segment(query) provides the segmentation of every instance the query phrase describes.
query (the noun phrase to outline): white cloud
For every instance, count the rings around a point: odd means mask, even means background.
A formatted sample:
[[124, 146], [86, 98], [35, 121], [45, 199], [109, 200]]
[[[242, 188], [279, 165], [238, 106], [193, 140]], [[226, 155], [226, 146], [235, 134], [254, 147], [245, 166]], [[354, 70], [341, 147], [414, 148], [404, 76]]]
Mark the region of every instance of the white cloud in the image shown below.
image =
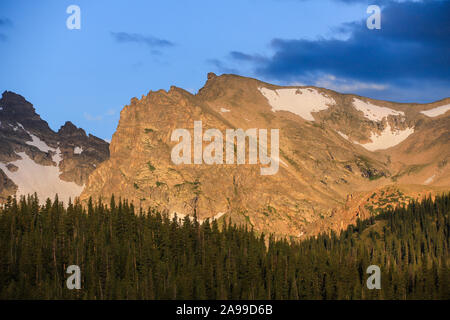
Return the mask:
[[116, 110], [112, 108], [110, 108], [105, 114], [105, 115], [110, 116], [114, 115], [116, 114]]
[[93, 115], [89, 113], [85, 112], [83, 115], [86, 120], [91, 121], [100, 121], [104, 119], [106, 117], [111, 117], [116, 115], [117, 114], [116, 109], [112, 108], [109, 108], [105, 113], [98, 115]]
[[104, 118], [100, 115], [94, 116], [90, 114], [85, 112], [83, 115], [86, 120], [91, 121], [100, 121]]

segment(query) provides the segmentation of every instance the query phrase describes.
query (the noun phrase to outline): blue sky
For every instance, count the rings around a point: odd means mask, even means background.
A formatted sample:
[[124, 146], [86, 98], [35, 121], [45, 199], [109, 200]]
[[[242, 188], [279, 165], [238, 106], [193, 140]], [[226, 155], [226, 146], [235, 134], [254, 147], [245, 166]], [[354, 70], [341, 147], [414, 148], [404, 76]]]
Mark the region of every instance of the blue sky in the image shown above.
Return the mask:
[[[117, 126], [120, 110], [133, 97], [139, 98], [150, 90], [168, 89], [172, 84], [195, 92], [204, 85], [207, 72], [213, 71], [218, 74], [232, 72], [279, 84], [298, 84], [323, 86], [343, 92], [351, 92], [376, 98], [406, 102], [429, 102], [450, 96], [450, 1], [369, 1], [382, 7], [381, 30], [368, 30], [365, 26], [368, 2], [363, 0], [230, 0], [163, 1], [49, 0], [36, 1], [16, 0], [1, 0], [0, 5], [0, 91], [10, 90], [21, 94], [35, 106], [39, 114], [56, 130], [67, 120], [102, 138], [110, 139]], [[67, 8], [71, 3], [81, 7], [81, 30], [66, 29]]]

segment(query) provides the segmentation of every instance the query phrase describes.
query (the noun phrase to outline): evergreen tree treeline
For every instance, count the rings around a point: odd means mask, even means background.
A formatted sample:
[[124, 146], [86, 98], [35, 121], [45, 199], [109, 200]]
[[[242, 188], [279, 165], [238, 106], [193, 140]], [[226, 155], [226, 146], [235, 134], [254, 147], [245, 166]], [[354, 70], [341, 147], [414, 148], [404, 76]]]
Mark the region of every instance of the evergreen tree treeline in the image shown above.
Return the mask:
[[[271, 236], [267, 239], [244, 226], [237, 226], [226, 220], [199, 223], [186, 217], [180, 223], [153, 210], [139, 212], [126, 201], [117, 201], [112, 197], [109, 206], [100, 202], [94, 205], [91, 199], [85, 209], [78, 203], [69, 203], [66, 209], [57, 198], [40, 207], [36, 195], [18, 200], [10, 198], [0, 210], [0, 299], [449, 299], [449, 231], [450, 193], [433, 199], [427, 198], [356, 223], [339, 234], [332, 232], [298, 242], [276, 239]], [[81, 268], [82, 290], [69, 290], [66, 286], [66, 270], [69, 265], [77, 265]], [[381, 269], [381, 290], [369, 290], [366, 286], [368, 265], [378, 265]]]

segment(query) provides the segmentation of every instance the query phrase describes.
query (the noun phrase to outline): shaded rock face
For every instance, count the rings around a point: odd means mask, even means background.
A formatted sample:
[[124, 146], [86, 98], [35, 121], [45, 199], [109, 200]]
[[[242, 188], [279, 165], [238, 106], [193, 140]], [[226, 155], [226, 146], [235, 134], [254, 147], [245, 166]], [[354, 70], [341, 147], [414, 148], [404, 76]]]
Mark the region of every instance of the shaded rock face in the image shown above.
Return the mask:
[[8, 197], [9, 196], [15, 194], [17, 190], [17, 187], [8, 177], [1, 169], [0, 171], [0, 199], [3, 203]]
[[6, 166], [9, 171], [13, 172], [17, 172], [19, 168], [15, 165], [11, 163], [8, 163], [10, 164], [6, 164], [8, 165]]
[[[447, 164], [449, 156], [449, 114], [429, 118], [420, 112], [450, 103], [449, 99], [426, 105], [393, 103], [337, 93], [333, 91], [314, 87], [279, 87], [253, 79], [230, 75], [218, 76], [210, 73], [204, 87], [195, 95], [174, 86], [167, 92], [162, 90], [148, 93], [140, 99], [133, 98], [130, 104], [123, 108], [117, 130], [113, 136], [110, 147], [111, 156], [90, 175], [81, 197], [84, 202], [90, 197], [107, 199], [113, 194], [130, 200], [138, 207], [152, 207], [179, 217], [196, 214], [199, 219], [216, 218], [225, 219], [230, 217], [234, 222], [247, 224], [262, 232], [284, 236], [301, 237], [331, 228], [341, 228], [355, 220], [354, 207], [346, 205], [351, 193], [353, 201], [368, 192], [392, 184], [428, 184], [427, 188], [438, 186], [449, 187], [450, 178]], [[214, 128], [225, 134], [225, 129], [279, 129], [280, 147], [279, 153], [280, 165], [276, 175], [260, 175], [260, 165], [212, 164], [174, 164], [171, 158], [171, 150], [178, 142], [170, 141], [174, 129], [186, 129], [193, 135], [194, 121], [202, 121], [203, 131]], [[210, 144], [203, 141], [203, 148]]]
[[[79, 194], [86, 183], [89, 175], [98, 165], [109, 157], [109, 143], [91, 135], [87, 136], [84, 130], [77, 127], [70, 122], [66, 122], [56, 133], [48, 125], [36, 112], [32, 104], [27, 101], [21, 96], [12, 92], [5, 91], [0, 100], [0, 203], [5, 202], [8, 196], [16, 194], [23, 194], [36, 191], [42, 202], [47, 197], [53, 198], [58, 190], [58, 183], [62, 183], [63, 187], [59, 198], [67, 202], [69, 196], [73, 198]], [[56, 170], [49, 170], [52, 166]], [[50, 188], [45, 187], [46, 182]], [[53, 177], [50, 173], [55, 173]]]

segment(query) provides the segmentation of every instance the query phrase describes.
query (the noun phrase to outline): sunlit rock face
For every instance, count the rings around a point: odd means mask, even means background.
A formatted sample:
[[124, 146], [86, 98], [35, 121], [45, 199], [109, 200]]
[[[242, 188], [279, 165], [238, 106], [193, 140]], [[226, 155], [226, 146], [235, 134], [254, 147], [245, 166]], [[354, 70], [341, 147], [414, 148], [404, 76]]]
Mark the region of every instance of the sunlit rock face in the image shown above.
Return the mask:
[[[201, 221], [209, 218], [221, 221], [231, 218], [233, 222], [253, 226], [258, 232], [273, 233], [282, 236], [302, 237], [326, 230], [343, 228], [357, 218], [372, 215], [377, 204], [367, 205], [367, 198], [376, 193], [373, 198], [384, 204], [384, 188], [395, 186], [403, 196], [409, 193], [414, 196], [449, 188], [450, 176], [447, 163], [450, 155], [449, 141], [450, 111], [431, 118], [421, 112], [449, 104], [450, 99], [428, 104], [402, 104], [371, 99], [314, 87], [280, 87], [249, 78], [232, 75], [217, 76], [211, 73], [204, 87], [195, 95], [174, 86], [169, 91], [152, 91], [138, 99], [134, 98], [123, 108], [118, 126], [110, 145], [111, 156], [91, 174], [80, 198], [85, 202], [89, 197], [105, 199], [113, 195], [127, 199], [143, 209], [154, 208], [173, 217], [197, 216]], [[279, 169], [274, 175], [260, 175], [260, 165], [245, 164], [207, 164], [203, 161], [177, 164], [172, 161], [171, 152], [177, 143], [171, 139], [173, 131], [182, 128], [193, 134], [194, 124], [201, 121], [203, 130], [216, 129], [223, 133], [228, 129], [279, 129]], [[212, 141], [202, 141], [203, 151]], [[394, 206], [401, 201], [390, 198]], [[227, 146], [223, 143], [223, 155]]]

